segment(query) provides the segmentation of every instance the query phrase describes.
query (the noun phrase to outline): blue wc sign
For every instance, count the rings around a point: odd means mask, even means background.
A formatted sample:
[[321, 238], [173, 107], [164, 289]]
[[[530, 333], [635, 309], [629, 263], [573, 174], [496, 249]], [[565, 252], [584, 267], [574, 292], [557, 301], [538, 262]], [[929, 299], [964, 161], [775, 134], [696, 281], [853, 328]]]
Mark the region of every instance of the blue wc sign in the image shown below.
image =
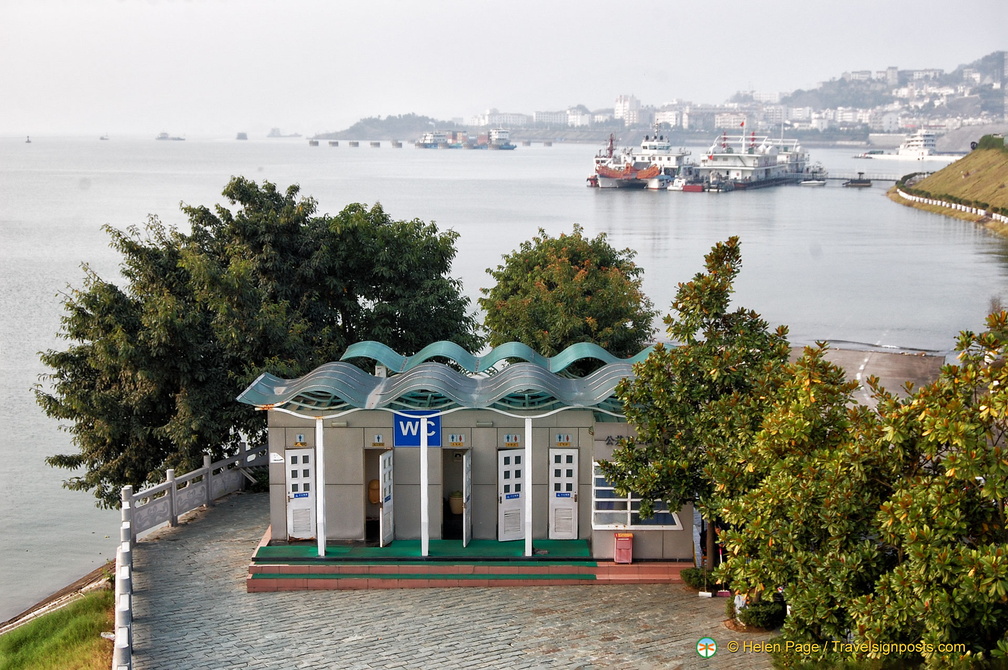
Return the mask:
[[441, 447], [441, 416], [434, 416], [434, 411], [410, 411], [406, 412], [397, 412], [393, 415], [394, 431], [393, 447], [420, 447], [421, 440], [420, 433], [421, 416], [427, 415], [427, 438], [429, 447]]

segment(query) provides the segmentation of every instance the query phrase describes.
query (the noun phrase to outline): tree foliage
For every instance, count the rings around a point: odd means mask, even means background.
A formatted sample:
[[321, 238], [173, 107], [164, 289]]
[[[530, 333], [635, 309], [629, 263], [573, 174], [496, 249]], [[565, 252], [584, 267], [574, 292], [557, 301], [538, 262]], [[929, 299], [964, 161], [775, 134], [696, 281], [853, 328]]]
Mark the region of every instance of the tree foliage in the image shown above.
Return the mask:
[[[728, 558], [721, 571], [752, 604], [771, 601], [780, 587], [792, 611], [785, 624], [789, 631], [801, 626], [800, 640], [811, 641], [844, 640], [852, 625], [851, 600], [864, 594], [877, 577], [892, 565], [887, 552], [869, 537], [879, 503], [888, 496], [893, 473], [900, 469], [899, 461], [867, 446], [880, 434], [867, 408], [852, 403], [857, 382], [847, 381], [843, 370], [825, 360], [826, 346], [808, 347], [800, 359], [782, 368], [760, 427], [738, 450], [738, 467], [747, 472], [746, 488], [718, 486], [727, 493], [720, 501], [722, 515], [728, 527], [721, 535]], [[724, 467], [716, 478], [729, 483], [737, 473]]]
[[[678, 345], [666, 347], [659, 344], [646, 361], [635, 366], [635, 378], [624, 380], [616, 390], [623, 402], [626, 418], [637, 434], [619, 447], [610, 460], [600, 464], [605, 475], [622, 496], [632, 492], [642, 498], [642, 515], [652, 513], [652, 500], [664, 500], [672, 510], [694, 502], [709, 521], [718, 518], [713, 504], [716, 483], [709, 468], [716, 462], [734, 463], [736, 444], [757, 429], [766, 397], [764, 388], [772, 372], [787, 360], [789, 352], [785, 327], [772, 332], [756, 312], [742, 308], [730, 309], [733, 282], [741, 268], [740, 244], [737, 236], [716, 245], [705, 258], [705, 272], [697, 273], [691, 281], [680, 285], [672, 306], [677, 315], [665, 317], [668, 335]], [[734, 484], [740, 487], [746, 476], [743, 471]]]
[[[1008, 347], [1008, 314], [1002, 312], [990, 315], [986, 333], [961, 333], [957, 347], [959, 364], [945, 366], [937, 380], [898, 398], [869, 380], [877, 405], [874, 412], [853, 403], [842, 372], [822, 359], [823, 349], [807, 350], [802, 359], [786, 368], [772, 408], [742, 456], [755, 477], [751, 487], [723, 501], [722, 513], [732, 527], [724, 536], [728, 557], [721, 574], [756, 603], [780, 588], [792, 609], [782, 629], [786, 639], [820, 645], [812, 660], [920, 662], [936, 668], [1004, 656], [1008, 649], [1008, 530], [1005, 507], [1008, 502], [1008, 371], [1004, 363]], [[959, 650], [940, 645], [962, 644]]]
[[651, 302], [641, 290], [643, 270], [632, 261], [636, 253], [630, 249], [618, 251], [609, 244], [603, 232], [593, 239], [585, 238], [582, 227], [575, 224], [573, 232], [553, 239], [543, 229], [530, 241], [523, 242], [518, 250], [504, 256], [504, 262], [495, 269], [486, 270], [497, 282], [494, 287], [481, 289], [483, 297], [478, 300], [486, 315], [484, 323], [490, 345], [495, 346], [512, 341], [522, 342], [548, 356], [558, 353], [570, 345], [580, 342], [596, 343], [614, 355], [628, 357], [638, 353], [648, 345], [653, 334], [652, 321], [656, 315]]
[[293, 378], [337, 357], [351, 342], [377, 339], [402, 353], [413, 353], [434, 340], [450, 339], [471, 350], [479, 347], [478, 327], [458, 280], [449, 277], [457, 234], [420, 221], [394, 221], [378, 206], [351, 204], [336, 216], [316, 215], [316, 201], [300, 197], [297, 185], [282, 191], [270, 184], [233, 177], [222, 193], [231, 207], [182, 207], [191, 228], [188, 235], [151, 218], [143, 228], [106, 229], [122, 259], [123, 288], [103, 279], [86, 267], [83, 286], [66, 294], [60, 337], [70, 342], [66, 350], [42, 352], [41, 359], [52, 370], [36, 388], [37, 400], [48, 416], [64, 421], [78, 452], [48, 457], [50, 466], [81, 471], [64, 483], [69, 489], [93, 491], [100, 505], [116, 507], [122, 485], [139, 486], [161, 478], [166, 468], [199, 468], [204, 454], [220, 457], [244, 438], [262, 438], [265, 418], [233, 400], [262, 371]]
[[784, 328], [772, 334], [754, 312], [727, 310], [732, 283], [741, 263], [734, 237], [707, 255], [706, 271], [680, 287], [674, 306], [678, 317], [668, 317], [669, 333], [681, 346], [657, 349], [619, 389], [635, 438], [624, 443], [601, 468], [618, 491], [666, 501], [672, 509], [694, 500], [707, 519], [720, 519], [727, 559], [715, 575], [756, 607], [784, 598], [790, 610], [782, 628], [783, 639], [803, 645], [779, 656], [783, 664], [878, 664], [895, 667], [922, 662], [931, 667], [969, 666], [1008, 659], [1008, 369], [1008, 312], [990, 314], [984, 333], [962, 332], [957, 346], [958, 364], [945, 366], [936, 381], [916, 389], [908, 384], [903, 394], [890, 393], [869, 378], [875, 408], [858, 405], [853, 394], [858, 385], [826, 358], [826, 344], [808, 347], [797, 361], [788, 364]]

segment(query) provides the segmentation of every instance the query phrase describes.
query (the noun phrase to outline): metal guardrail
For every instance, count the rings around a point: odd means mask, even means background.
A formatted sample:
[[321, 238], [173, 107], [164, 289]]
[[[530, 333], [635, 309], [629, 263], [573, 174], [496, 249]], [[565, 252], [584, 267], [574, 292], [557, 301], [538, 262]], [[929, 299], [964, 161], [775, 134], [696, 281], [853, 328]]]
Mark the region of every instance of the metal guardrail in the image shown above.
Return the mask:
[[890, 181], [895, 182], [902, 178], [903, 175], [863, 172], [831, 172], [826, 179], [835, 180], [846, 180], [858, 178], [863, 178], [875, 181]]
[[167, 480], [162, 484], [134, 493], [131, 486], [122, 487], [121, 496], [121, 515], [120, 544], [116, 553], [115, 582], [115, 633], [111, 670], [132, 670], [133, 625], [132, 616], [133, 585], [132, 581], [133, 551], [139, 534], [166, 523], [176, 527], [179, 516], [202, 506], [211, 507], [216, 499], [242, 489], [246, 480], [253, 480], [245, 468], [268, 465], [268, 447], [264, 445], [250, 449], [243, 443], [240, 453], [212, 464], [209, 456], [204, 456], [204, 466], [177, 478], [173, 469], [166, 470]]
[[910, 201], [934, 206], [938, 206], [956, 210], [980, 216], [986, 216], [1002, 223], [1008, 223], [1008, 216], [992, 212], [982, 208], [978, 208], [961, 204], [948, 202], [940, 199], [920, 197], [908, 194], [897, 188], [899, 196]]

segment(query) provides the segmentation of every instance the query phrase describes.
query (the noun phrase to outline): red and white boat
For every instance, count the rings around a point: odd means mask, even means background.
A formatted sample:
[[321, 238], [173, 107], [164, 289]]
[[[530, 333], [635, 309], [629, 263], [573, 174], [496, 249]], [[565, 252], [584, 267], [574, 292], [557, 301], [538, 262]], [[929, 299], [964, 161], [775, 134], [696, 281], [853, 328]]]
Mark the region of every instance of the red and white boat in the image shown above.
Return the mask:
[[666, 189], [687, 164], [687, 158], [691, 153], [685, 149], [675, 149], [667, 139], [656, 131], [654, 136], [646, 135], [637, 149], [616, 149], [614, 135], [611, 134], [606, 147], [597, 153], [594, 160], [595, 173], [588, 178], [589, 185], [605, 188], [648, 188], [653, 190]]

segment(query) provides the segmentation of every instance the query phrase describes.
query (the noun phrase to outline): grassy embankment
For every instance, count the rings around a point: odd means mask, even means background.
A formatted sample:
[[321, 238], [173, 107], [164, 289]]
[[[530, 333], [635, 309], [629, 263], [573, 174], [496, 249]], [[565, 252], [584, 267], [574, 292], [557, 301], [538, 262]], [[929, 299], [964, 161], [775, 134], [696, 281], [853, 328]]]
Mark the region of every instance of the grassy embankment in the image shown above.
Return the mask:
[[114, 630], [114, 593], [110, 588], [89, 592], [66, 606], [37, 618], [0, 636], [0, 670], [105, 670], [111, 666], [113, 642], [100, 636], [102, 632]]
[[[983, 142], [979, 148], [924, 179], [908, 185], [913, 194], [953, 202], [959, 202], [1008, 215], [1008, 148], [998, 147], [996, 142]], [[898, 203], [944, 215], [963, 219], [978, 223], [1000, 235], [1008, 237], [1008, 225], [993, 220], [987, 217], [938, 206], [915, 203], [901, 198], [892, 188], [889, 192], [889, 197]], [[993, 144], [991, 148], [982, 148]]]

